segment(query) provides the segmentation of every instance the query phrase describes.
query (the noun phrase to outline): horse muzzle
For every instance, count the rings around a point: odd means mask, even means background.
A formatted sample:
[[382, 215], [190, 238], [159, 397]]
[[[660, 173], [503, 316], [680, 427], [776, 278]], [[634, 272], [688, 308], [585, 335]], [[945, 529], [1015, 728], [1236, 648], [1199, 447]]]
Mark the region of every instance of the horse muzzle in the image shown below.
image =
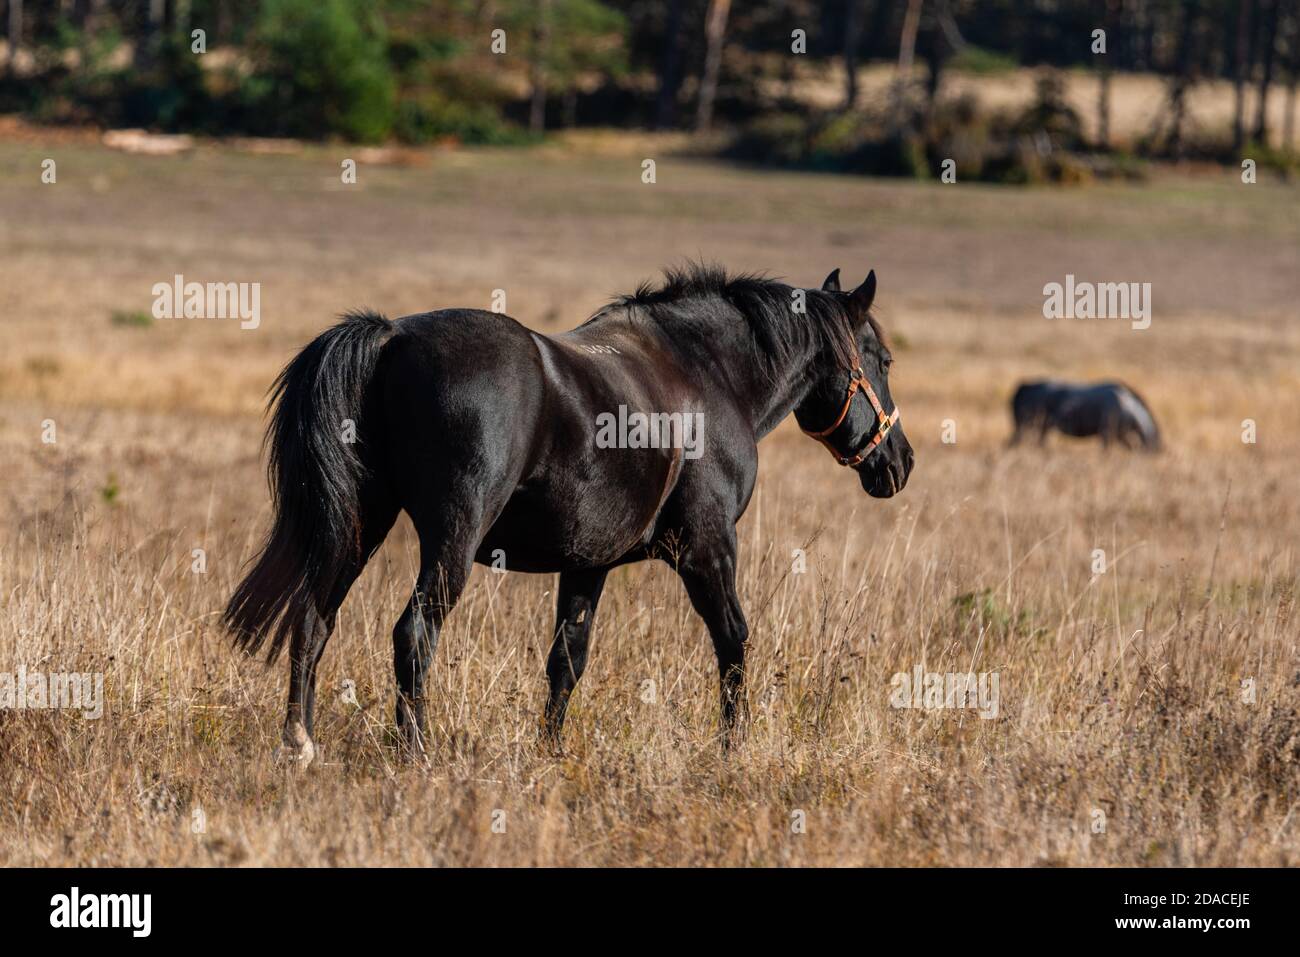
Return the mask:
[[900, 431], [896, 429], [892, 432], [884, 446], [874, 455], [856, 467], [863, 490], [874, 498], [889, 498], [902, 491], [908, 481], [914, 462], [914, 452]]

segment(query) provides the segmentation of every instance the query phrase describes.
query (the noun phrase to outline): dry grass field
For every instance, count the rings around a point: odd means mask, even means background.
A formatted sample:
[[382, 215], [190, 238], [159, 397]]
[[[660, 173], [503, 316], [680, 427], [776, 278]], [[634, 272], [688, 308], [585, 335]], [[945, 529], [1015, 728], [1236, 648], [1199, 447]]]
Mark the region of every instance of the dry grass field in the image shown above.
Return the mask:
[[[81, 143], [0, 142], [0, 670], [103, 672], [107, 704], [99, 721], [69, 711], [0, 710], [0, 863], [11, 865], [1255, 865], [1300, 864], [1300, 564], [1300, 189], [1275, 183], [1159, 175], [1150, 185], [1045, 191], [762, 173], [676, 157], [641, 139], [622, 149], [430, 153], [405, 166], [362, 166], [355, 186], [339, 182], [344, 147], [268, 157], [208, 148], [180, 158], [136, 158]], [[432, 672], [429, 763], [401, 763], [392, 745], [391, 630], [415, 578], [415, 539], [404, 519], [350, 595], [322, 664], [317, 763], [301, 774], [274, 767], [287, 675], [232, 653], [218, 614], [270, 518], [259, 450], [264, 393], [281, 364], [345, 307], [370, 305], [392, 316], [450, 305], [486, 307], [501, 287], [510, 313], [542, 331], [566, 328], [668, 263], [697, 256], [815, 286], [836, 265], [855, 282], [874, 267], [897, 359], [891, 384], [918, 460], [909, 487], [894, 500], [873, 500], [789, 421], [763, 444], [758, 492], [741, 526], [740, 592], [751, 622], [749, 737], [729, 755], [717, 746], [716, 664], [708, 638], [669, 567], [645, 565], [613, 573], [600, 610], [590, 666], [571, 706], [564, 757], [538, 747], [555, 579], [478, 570], [443, 634]], [[1007, 451], [1007, 399], [1020, 376], [1121, 377], [1145, 395], [1163, 426], [1167, 451], [1154, 457], [1065, 441]], [[222, 320], [121, 321], [151, 308], [153, 283], [189, 279], [262, 283], [262, 325], [253, 331]], [[1152, 283], [1153, 323], [1043, 319], [1043, 285], [1065, 278]], [[891, 708], [891, 676], [913, 670], [998, 673], [999, 715]], [[642, 157], [658, 158], [657, 184], [640, 183]], [[57, 159], [57, 184], [40, 183], [43, 158]], [[1257, 443], [1242, 443], [1245, 418], [1257, 422]]]

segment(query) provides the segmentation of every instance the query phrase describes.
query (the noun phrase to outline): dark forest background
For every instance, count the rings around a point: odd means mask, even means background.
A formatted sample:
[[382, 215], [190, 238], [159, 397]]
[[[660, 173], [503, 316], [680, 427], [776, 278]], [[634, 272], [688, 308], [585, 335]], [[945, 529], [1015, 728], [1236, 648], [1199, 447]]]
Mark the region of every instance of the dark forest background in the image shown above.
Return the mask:
[[[623, 0], [0, 0], [6, 41], [0, 73], [0, 110], [43, 123], [69, 123], [203, 134], [345, 139], [364, 142], [500, 144], [531, 142], [553, 129], [584, 126], [712, 132], [720, 150], [744, 161], [863, 172], [931, 176], [942, 158], [954, 156], [982, 178], [1013, 181], [1135, 171], [1145, 158], [1199, 158], [1232, 164], [1245, 152], [1286, 170], [1294, 159], [1294, 99], [1300, 64], [1300, 0]], [[997, 74], [1026, 68], [1038, 69], [1036, 101], [1011, 115], [987, 110], [970, 96], [945, 97], [943, 80], [953, 72]], [[1123, 73], [1158, 74], [1164, 95], [1142, 135], [1116, 144], [1110, 126], [1110, 78]], [[1193, 129], [1186, 119], [1189, 93], [1206, 81], [1228, 81], [1234, 93], [1233, 119], [1221, 129]], [[1095, 116], [1086, 126], [1064, 99], [1062, 75], [1082, 70], [1096, 76]], [[862, 66], [887, 64], [895, 76], [883, 97], [862, 90]], [[1269, 96], [1286, 98], [1285, 129], [1269, 129]], [[834, 84], [831, 102], [806, 95], [814, 84]], [[1105, 54], [1095, 52], [1097, 30], [1105, 30]]]

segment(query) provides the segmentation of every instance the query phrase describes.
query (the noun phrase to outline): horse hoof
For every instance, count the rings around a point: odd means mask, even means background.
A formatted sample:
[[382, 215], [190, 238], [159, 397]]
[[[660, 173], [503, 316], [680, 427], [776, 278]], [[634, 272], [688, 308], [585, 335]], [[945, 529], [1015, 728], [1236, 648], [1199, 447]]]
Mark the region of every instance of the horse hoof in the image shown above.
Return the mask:
[[301, 723], [285, 728], [281, 746], [275, 750], [274, 758], [276, 766], [285, 768], [306, 769], [316, 757], [316, 748]]
[[422, 740], [418, 738], [414, 740], [405, 739], [400, 743], [398, 754], [401, 761], [408, 764], [428, 763], [428, 755]]
[[565, 755], [563, 742], [558, 732], [548, 729], [539, 736], [539, 749], [542, 754], [553, 759], [562, 759]]

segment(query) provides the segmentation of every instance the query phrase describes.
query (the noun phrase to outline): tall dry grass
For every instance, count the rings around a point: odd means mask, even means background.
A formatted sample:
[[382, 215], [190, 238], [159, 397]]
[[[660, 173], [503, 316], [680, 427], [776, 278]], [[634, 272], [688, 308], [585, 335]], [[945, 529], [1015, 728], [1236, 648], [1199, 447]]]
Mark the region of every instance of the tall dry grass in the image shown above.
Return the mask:
[[[329, 193], [330, 155], [272, 160], [211, 154], [147, 163], [88, 149], [68, 156], [66, 180], [50, 195], [0, 176], [0, 288], [7, 290], [0, 373], [0, 670], [103, 671], [108, 704], [98, 722], [65, 712], [0, 710], [0, 861], [9, 864], [1294, 864], [1300, 851], [1300, 680], [1295, 613], [1300, 340], [1282, 312], [1295, 291], [1292, 188], [1242, 197], [1197, 181], [1070, 194], [904, 187], [661, 163], [666, 199], [645, 205], [616, 158], [434, 156], [428, 169], [366, 171], [359, 196]], [[366, 303], [394, 313], [483, 299], [507, 275], [514, 312], [543, 329], [570, 323], [688, 245], [738, 268], [772, 267], [809, 284], [833, 266], [876, 265], [898, 360], [892, 381], [918, 461], [908, 490], [887, 503], [870, 499], [789, 423], [763, 444], [759, 488], [741, 528], [740, 595], [749, 615], [751, 728], [743, 746], [724, 756], [717, 744], [716, 667], [708, 638], [667, 565], [616, 571], [599, 607], [591, 663], [571, 707], [562, 759], [537, 746], [555, 580], [479, 569], [443, 633], [430, 684], [430, 762], [399, 763], [392, 744], [391, 630], [415, 577], [415, 537], [403, 522], [349, 596], [322, 665], [316, 736], [323, 760], [303, 775], [271, 765], [283, 714], [285, 671], [236, 658], [218, 627], [218, 612], [269, 519], [258, 454], [260, 396], [277, 366], [336, 310]], [[1016, 378], [1046, 373], [1131, 379], [1158, 412], [1170, 451], [1155, 458], [1068, 443], [1006, 451], [1006, 399]], [[110, 308], [147, 307], [148, 286], [181, 270], [196, 278], [265, 279], [266, 323], [257, 333], [175, 324], [128, 330], [109, 323]], [[1158, 309], [1151, 330], [1043, 321], [1036, 287], [1070, 270], [1115, 279], [1155, 278]], [[999, 716], [890, 708], [891, 676], [915, 668], [999, 674]], [[35, 153], [0, 146], [0, 166], [20, 172]], [[1259, 442], [1240, 442], [1241, 419], [1258, 421]], [[40, 442], [43, 420], [55, 420], [57, 443]], [[940, 441], [945, 418], [956, 424], [956, 444]]]

